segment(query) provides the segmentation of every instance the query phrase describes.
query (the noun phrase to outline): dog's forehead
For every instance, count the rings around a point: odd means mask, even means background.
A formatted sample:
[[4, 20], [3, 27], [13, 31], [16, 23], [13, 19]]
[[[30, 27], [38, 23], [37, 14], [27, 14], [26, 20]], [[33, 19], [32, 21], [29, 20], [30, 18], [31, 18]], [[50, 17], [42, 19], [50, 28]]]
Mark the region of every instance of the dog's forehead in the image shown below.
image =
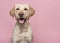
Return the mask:
[[29, 5], [27, 4], [17, 4], [16, 3], [15, 8], [29, 8]]

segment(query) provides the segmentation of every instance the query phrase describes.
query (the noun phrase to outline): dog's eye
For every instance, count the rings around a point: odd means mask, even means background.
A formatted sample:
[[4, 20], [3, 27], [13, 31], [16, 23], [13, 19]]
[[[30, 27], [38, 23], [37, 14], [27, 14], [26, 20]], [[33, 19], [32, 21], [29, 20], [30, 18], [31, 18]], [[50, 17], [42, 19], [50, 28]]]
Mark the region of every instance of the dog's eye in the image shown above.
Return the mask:
[[24, 8], [24, 10], [29, 10], [26, 8]]
[[19, 8], [16, 8], [16, 10], [19, 10]]

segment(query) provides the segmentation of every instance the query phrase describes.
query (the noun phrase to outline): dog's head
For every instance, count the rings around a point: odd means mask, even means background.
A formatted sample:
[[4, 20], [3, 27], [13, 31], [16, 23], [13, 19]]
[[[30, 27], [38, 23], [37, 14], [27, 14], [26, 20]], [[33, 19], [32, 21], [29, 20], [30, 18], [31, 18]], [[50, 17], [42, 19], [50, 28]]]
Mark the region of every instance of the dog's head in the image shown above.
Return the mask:
[[23, 23], [27, 20], [32, 16], [34, 15], [35, 11], [30, 5], [26, 4], [17, 4], [11, 9], [10, 14], [13, 18], [14, 16], [18, 22]]

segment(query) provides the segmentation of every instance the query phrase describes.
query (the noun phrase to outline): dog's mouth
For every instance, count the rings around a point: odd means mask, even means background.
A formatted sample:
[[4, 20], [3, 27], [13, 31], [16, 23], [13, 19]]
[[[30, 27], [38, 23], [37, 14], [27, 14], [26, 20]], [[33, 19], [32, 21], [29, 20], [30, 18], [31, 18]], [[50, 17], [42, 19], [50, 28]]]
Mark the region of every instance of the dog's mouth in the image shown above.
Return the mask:
[[20, 18], [19, 21], [20, 24], [22, 24], [26, 21], [25, 20], [24, 18]]

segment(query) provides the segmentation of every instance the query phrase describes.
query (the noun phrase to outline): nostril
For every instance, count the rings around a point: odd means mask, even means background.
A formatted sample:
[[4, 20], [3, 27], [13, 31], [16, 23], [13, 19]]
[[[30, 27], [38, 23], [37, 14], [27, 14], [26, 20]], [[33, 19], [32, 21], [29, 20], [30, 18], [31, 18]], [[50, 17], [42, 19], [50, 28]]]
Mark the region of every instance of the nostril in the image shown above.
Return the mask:
[[23, 13], [18, 15], [21, 17], [23, 17], [24, 14]]
[[19, 15], [21, 15], [20, 13]]

